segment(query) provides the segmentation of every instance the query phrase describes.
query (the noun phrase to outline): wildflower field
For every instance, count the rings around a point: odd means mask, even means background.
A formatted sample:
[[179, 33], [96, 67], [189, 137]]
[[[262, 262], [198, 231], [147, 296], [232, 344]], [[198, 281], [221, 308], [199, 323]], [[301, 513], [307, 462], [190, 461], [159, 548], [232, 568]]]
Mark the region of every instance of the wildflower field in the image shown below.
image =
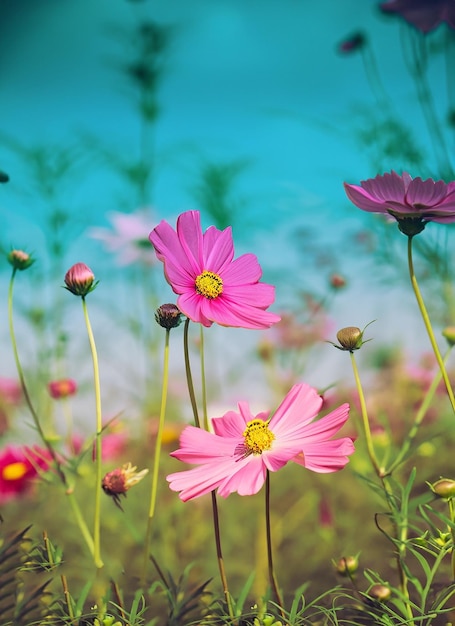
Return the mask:
[[[12, 132], [0, 132], [0, 196], [10, 241], [2, 237], [2, 359], [0, 371], [0, 626], [218, 626], [455, 625], [455, 366], [451, 352], [455, 343], [455, 293], [453, 289], [455, 201], [453, 66], [455, 6], [452, 0], [390, 0], [371, 4], [382, 26], [398, 26], [412, 99], [402, 111], [382, 83], [374, 49], [374, 32], [355, 31], [337, 42], [336, 51], [346, 64], [360, 56], [374, 101], [356, 112], [356, 133], [364, 170], [336, 179], [342, 209], [334, 208], [329, 229], [320, 239], [293, 215], [283, 244], [279, 209], [261, 217], [265, 246], [237, 193], [238, 178], [248, 173], [244, 160], [202, 161], [190, 206], [163, 211], [153, 199], [160, 173], [154, 139], [160, 128], [162, 82], [174, 32], [158, 20], [148, 2], [129, 2], [132, 20], [121, 32], [128, 44], [119, 67], [140, 133], [136, 155], [108, 148], [101, 138], [83, 132], [77, 149], [20, 142]], [[94, 209], [86, 221], [64, 204], [78, 189], [76, 169], [89, 156], [103, 174], [103, 186], [124, 189], [113, 209], [102, 215]], [[43, 209], [30, 219], [42, 233], [31, 247], [25, 229], [14, 225], [25, 217], [13, 209], [26, 187], [29, 201]], [[365, 320], [365, 304], [374, 300], [377, 314]], [[304, 224], [319, 219], [309, 204]], [[70, 243], [79, 242], [76, 258], [68, 258]], [[410, 129], [408, 121], [417, 114], [421, 124]], [[411, 350], [400, 336], [412, 338]]]

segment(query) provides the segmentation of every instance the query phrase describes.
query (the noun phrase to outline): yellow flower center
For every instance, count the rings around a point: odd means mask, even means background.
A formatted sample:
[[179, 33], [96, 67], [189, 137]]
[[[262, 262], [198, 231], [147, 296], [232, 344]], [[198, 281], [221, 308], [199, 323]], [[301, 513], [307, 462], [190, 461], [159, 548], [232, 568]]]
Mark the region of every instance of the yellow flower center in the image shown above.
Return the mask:
[[268, 429], [268, 422], [259, 419], [255, 419], [247, 423], [247, 427], [243, 433], [245, 449], [245, 457], [251, 454], [260, 455], [265, 450], [269, 450], [275, 437], [275, 435]]
[[198, 275], [195, 281], [195, 285], [197, 293], [209, 299], [214, 299], [218, 297], [223, 291], [223, 282], [220, 276], [212, 272], [204, 270], [200, 275]]
[[27, 466], [22, 462], [14, 462], [7, 465], [3, 468], [2, 472], [2, 476], [4, 480], [8, 481], [12, 481], [19, 480], [25, 476], [27, 472]]

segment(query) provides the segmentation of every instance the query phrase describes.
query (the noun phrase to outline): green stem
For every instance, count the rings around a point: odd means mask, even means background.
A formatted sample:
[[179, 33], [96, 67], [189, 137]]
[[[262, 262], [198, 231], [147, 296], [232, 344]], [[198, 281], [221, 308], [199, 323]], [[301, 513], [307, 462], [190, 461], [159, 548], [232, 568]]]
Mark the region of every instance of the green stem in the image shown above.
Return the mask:
[[189, 332], [188, 333], [190, 320], [188, 317], [185, 321], [184, 330], [184, 353], [185, 367], [187, 382], [188, 389], [195, 423], [196, 427], [200, 427], [200, 422], [198, 412], [197, 404], [195, 396], [193, 380], [191, 370], [189, 355], [189, 342], [188, 338]]
[[229, 591], [222, 552], [221, 541], [221, 535], [220, 531], [218, 509], [217, 505], [216, 492], [212, 490], [211, 494], [212, 504], [212, 513], [213, 517], [215, 541], [216, 545], [217, 559], [220, 577], [229, 615], [232, 620], [234, 617], [234, 612], [232, 606], [231, 597]]
[[268, 567], [269, 581], [275, 597], [276, 602], [279, 607], [281, 615], [284, 621], [286, 619], [284, 611], [284, 603], [279, 588], [274, 570], [272, 548], [271, 528], [270, 509], [270, 474], [268, 469], [266, 473], [265, 496], [265, 510], [266, 532]]
[[25, 380], [23, 369], [19, 358], [13, 320], [13, 290], [16, 268], [14, 268], [12, 274], [9, 287], [8, 298], [8, 309], [9, 327], [14, 357], [22, 391], [28, 407], [32, 416], [35, 427], [42, 441], [49, 453], [53, 462], [58, 476], [70, 500], [74, 515], [82, 535], [92, 555], [93, 555], [93, 540], [88, 529], [77, 502], [74, 497], [72, 489], [69, 487], [67, 479], [56, 453], [53, 447], [46, 437], [42, 428], [39, 418], [31, 400]]
[[[217, 558], [220, 577], [223, 590], [230, 618], [234, 620], [234, 614], [225, 571], [221, 545], [221, 539], [218, 510], [215, 490], [211, 492], [212, 506], [212, 510], [216, 548]], [[189, 318], [185, 320], [184, 333], [184, 348], [187, 383], [194, 417], [195, 425], [200, 428], [200, 423], [195, 395], [193, 382], [189, 358], [188, 337]], [[203, 343], [201, 346], [201, 360], [202, 354]], [[205, 390], [205, 381], [202, 388]], [[204, 399], [204, 406], [207, 404]]]
[[170, 329], [166, 329], [163, 368], [163, 375], [161, 403], [158, 430], [156, 438], [151, 492], [149, 512], [147, 524], [144, 552], [143, 573], [142, 579], [145, 584], [151, 542], [152, 520], [155, 513], [158, 479], [162, 441], [162, 437], [166, 411], [169, 371], [169, 347]]
[[454, 526], [455, 520], [455, 508], [454, 503], [452, 498], [448, 499], [448, 504], [450, 519], [452, 523], [450, 529], [452, 541], [451, 559], [452, 581], [455, 581], [455, 548], [454, 550], [455, 542], [455, 530]]
[[408, 236], [408, 262], [410, 279], [420, 311], [423, 320], [437, 361], [442, 375], [453, 410], [455, 413], [455, 399], [449, 378], [446, 370], [445, 365], [438, 347], [427, 311], [420, 291], [414, 271], [412, 252], [412, 236]]
[[204, 326], [200, 325], [200, 348], [201, 370], [202, 399], [202, 405], [204, 425], [205, 430], [209, 430], [207, 403], [206, 375], [205, 377], [205, 359], [204, 340], [204, 336], [203, 327]]
[[[428, 389], [416, 415], [412, 426], [397, 456], [385, 473], [389, 475], [403, 462], [417, 434], [419, 428], [430, 406], [436, 391], [442, 379], [442, 374], [439, 368], [429, 388]], [[446, 363], [451, 351], [451, 347], [449, 347], [443, 359], [444, 363]]]
[[102, 464], [102, 418], [101, 399], [99, 369], [98, 359], [96, 346], [90, 321], [85, 297], [82, 295], [82, 305], [92, 357], [95, 395], [96, 419], [95, 458], [95, 502], [94, 525], [93, 537], [94, 539], [94, 550], [93, 554], [96, 568], [102, 568], [104, 564], [101, 558], [100, 539], [101, 505]]
[[383, 470], [380, 466], [377, 459], [374, 448], [368, 416], [364, 394], [354, 354], [351, 350], [350, 352], [351, 361], [356, 385], [356, 386], [361, 408], [361, 413], [363, 429], [369, 457], [371, 462], [378, 477], [382, 477], [384, 475]]

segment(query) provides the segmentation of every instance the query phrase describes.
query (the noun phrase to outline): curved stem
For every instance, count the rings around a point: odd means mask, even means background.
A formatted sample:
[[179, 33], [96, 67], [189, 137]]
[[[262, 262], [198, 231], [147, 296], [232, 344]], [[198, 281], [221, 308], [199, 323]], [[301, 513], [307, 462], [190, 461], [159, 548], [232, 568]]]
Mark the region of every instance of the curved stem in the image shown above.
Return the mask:
[[205, 377], [205, 359], [204, 340], [204, 336], [203, 327], [204, 326], [200, 325], [200, 348], [201, 370], [202, 399], [202, 406], [204, 425], [205, 430], [209, 430], [207, 403], [206, 375]]
[[8, 291], [8, 311], [9, 329], [13, 352], [16, 367], [24, 398], [32, 416], [35, 427], [42, 441], [50, 455], [55, 466], [56, 471], [64, 487], [67, 488], [68, 484], [66, 477], [53, 447], [47, 438], [41, 425], [39, 418], [31, 400], [25, 380], [24, 372], [19, 357], [13, 319], [13, 293], [14, 281], [16, 273], [16, 268], [13, 268]]
[[354, 354], [351, 350], [350, 355], [357, 391], [359, 398], [361, 409], [362, 422], [364, 435], [368, 453], [371, 462], [378, 477], [383, 476], [383, 470], [380, 466], [375, 453], [368, 416], [364, 394]]
[[142, 578], [144, 585], [146, 581], [146, 575], [150, 549], [151, 540], [152, 520], [155, 513], [157, 490], [159, 469], [163, 430], [166, 411], [169, 371], [169, 346], [170, 330], [166, 328], [163, 368], [163, 376], [161, 402], [158, 430], [156, 437], [152, 482], [149, 512], [146, 533], [144, 552], [143, 574]]
[[286, 619], [284, 611], [284, 603], [279, 588], [274, 570], [272, 548], [271, 530], [270, 509], [270, 473], [267, 469], [266, 475], [265, 494], [265, 512], [266, 530], [267, 548], [268, 566], [269, 582], [274, 594], [277, 605], [279, 606], [281, 615], [284, 620]]
[[196, 427], [200, 427], [200, 423], [195, 395], [190, 363], [189, 354], [189, 349], [188, 334], [190, 318], [185, 319], [184, 332], [184, 353], [185, 367], [187, 382], [188, 389], [195, 423]]
[[50, 455], [54, 464], [57, 475], [66, 491], [66, 495], [70, 500], [74, 515], [80, 531], [92, 555], [93, 555], [93, 540], [83, 517], [77, 501], [74, 496], [73, 489], [68, 485], [68, 481], [62, 467], [57, 455], [53, 447], [46, 437], [41, 425], [39, 418], [31, 400], [25, 380], [23, 369], [19, 357], [13, 319], [13, 290], [16, 268], [14, 268], [12, 274], [9, 286], [8, 297], [8, 308], [9, 328], [13, 351], [16, 366], [23, 394], [33, 419], [34, 425], [42, 441]]
[[[438, 386], [443, 378], [439, 368], [433, 379], [417, 412], [412, 426], [395, 459], [391, 465], [385, 472], [388, 475], [392, 473], [404, 460], [417, 434], [419, 428], [430, 406]], [[451, 352], [451, 347], [449, 347], [443, 359], [445, 364]]]
[[101, 498], [102, 470], [102, 420], [101, 399], [99, 369], [97, 351], [92, 329], [88, 313], [85, 297], [82, 297], [82, 305], [92, 357], [95, 395], [96, 421], [95, 460], [95, 499], [94, 530], [93, 534], [94, 540], [94, 560], [96, 568], [103, 568], [103, 563], [101, 556], [100, 544]]
[[408, 236], [408, 262], [410, 279], [420, 311], [424, 323], [437, 361], [442, 375], [453, 410], [455, 413], [455, 399], [449, 378], [446, 370], [445, 365], [438, 347], [427, 311], [420, 291], [414, 271], [412, 252], [412, 236]]
[[223, 556], [222, 554], [221, 539], [218, 510], [216, 496], [216, 492], [212, 491], [211, 493], [213, 521], [214, 525], [214, 531], [216, 548], [218, 565], [221, 582], [230, 618], [234, 619], [234, 614], [225, 571]]

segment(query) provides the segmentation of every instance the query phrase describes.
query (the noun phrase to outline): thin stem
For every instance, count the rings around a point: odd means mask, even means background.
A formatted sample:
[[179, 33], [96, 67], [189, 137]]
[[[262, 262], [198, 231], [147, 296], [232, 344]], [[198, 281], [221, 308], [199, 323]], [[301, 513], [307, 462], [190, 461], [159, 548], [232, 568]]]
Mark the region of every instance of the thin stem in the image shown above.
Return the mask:
[[208, 416], [207, 403], [207, 391], [206, 387], [205, 366], [204, 336], [203, 327], [204, 326], [200, 325], [200, 348], [201, 370], [202, 399], [202, 405], [204, 425], [205, 430], [209, 430]]
[[[212, 509], [217, 558], [221, 582], [228, 609], [229, 615], [234, 620], [234, 615], [224, 566], [224, 562], [222, 554], [220, 529], [217, 503], [215, 490], [211, 492], [212, 504]], [[188, 341], [188, 336], [189, 318], [185, 320], [184, 333], [184, 347], [187, 382], [194, 417], [195, 425], [200, 428], [200, 423], [194, 389], [189, 358]], [[201, 356], [202, 354], [203, 344], [201, 347]], [[203, 386], [205, 390], [205, 382]]]
[[446, 370], [445, 365], [438, 347], [427, 311], [420, 291], [414, 271], [412, 252], [412, 236], [408, 236], [408, 262], [410, 279], [420, 311], [423, 320], [437, 361], [442, 375], [453, 410], [455, 413], [455, 399], [449, 378]]
[[72, 489], [68, 489], [66, 493], [71, 505], [75, 519], [78, 525], [82, 535], [93, 558], [94, 556], [94, 542], [92, 537], [89, 531], [85, 521], [81, 513], [79, 505], [75, 497], [74, 493]]
[[93, 537], [94, 539], [94, 560], [96, 568], [103, 568], [103, 562], [101, 558], [100, 542], [101, 502], [102, 466], [102, 418], [101, 399], [99, 369], [97, 351], [89, 316], [85, 298], [83, 295], [82, 300], [82, 305], [92, 357], [95, 395], [96, 419], [95, 458], [95, 502], [94, 525]]
[[450, 519], [452, 523], [450, 529], [452, 541], [451, 559], [452, 581], [455, 581], [455, 551], [454, 547], [455, 543], [455, 530], [454, 526], [455, 518], [455, 508], [454, 503], [452, 498], [448, 499], [448, 504]]
[[151, 542], [152, 520], [154, 516], [156, 503], [158, 479], [162, 441], [162, 437], [166, 411], [167, 396], [169, 375], [169, 347], [170, 329], [166, 329], [164, 354], [163, 365], [163, 375], [161, 403], [158, 430], [156, 435], [155, 450], [149, 513], [148, 517], [145, 542], [144, 551], [143, 574], [143, 583], [145, 584]]
[[211, 493], [213, 521], [218, 565], [221, 582], [230, 618], [234, 619], [234, 614], [226, 576], [223, 557], [222, 553], [218, 509], [217, 505], [216, 492], [212, 491]]
[[8, 298], [8, 310], [9, 328], [14, 358], [22, 390], [25, 400], [33, 419], [34, 425], [42, 441], [49, 453], [55, 466], [56, 471], [64, 487], [67, 488], [68, 486], [67, 480], [57, 456], [52, 445], [46, 437], [39, 418], [31, 400], [25, 380], [24, 372], [19, 357], [13, 319], [13, 291], [16, 268], [13, 269], [9, 285]]
[[364, 394], [354, 354], [351, 350], [350, 352], [351, 361], [356, 385], [356, 386], [361, 408], [361, 413], [363, 429], [369, 457], [371, 462], [378, 477], [383, 476], [383, 471], [379, 464], [375, 453], [368, 416]]
[[[442, 372], [438, 369], [429, 388], [428, 389], [416, 415], [413, 424], [394, 461], [385, 473], [389, 475], [403, 462], [417, 434], [419, 428], [430, 406], [436, 391], [442, 379]], [[450, 346], [443, 358], [444, 363], [446, 363], [451, 352], [451, 348]]]
[[274, 570], [272, 550], [271, 528], [270, 509], [270, 474], [268, 469], [266, 473], [265, 494], [265, 509], [266, 531], [268, 565], [269, 582], [274, 594], [278, 606], [279, 606], [281, 615], [284, 620], [286, 619], [284, 611], [284, 603], [279, 588]]
[[200, 423], [195, 395], [192, 375], [189, 356], [188, 333], [190, 319], [188, 317], [185, 321], [184, 330], [184, 353], [185, 367], [187, 382], [188, 389], [194, 418], [195, 425], [200, 428]]

